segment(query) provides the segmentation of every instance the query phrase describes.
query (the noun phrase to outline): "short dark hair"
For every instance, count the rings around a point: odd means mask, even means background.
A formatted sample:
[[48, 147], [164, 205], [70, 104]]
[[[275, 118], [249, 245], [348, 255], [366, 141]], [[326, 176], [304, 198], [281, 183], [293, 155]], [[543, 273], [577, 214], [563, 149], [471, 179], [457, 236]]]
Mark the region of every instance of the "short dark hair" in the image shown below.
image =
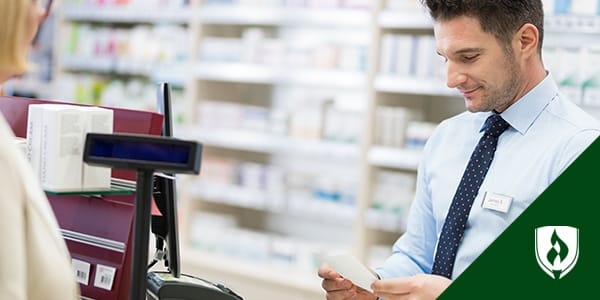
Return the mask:
[[501, 45], [510, 49], [511, 40], [515, 32], [525, 24], [530, 23], [537, 27], [539, 34], [538, 52], [541, 52], [543, 37], [544, 12], [541, 0], [421, 0], [422, 4], [428, 8], [430, 15], [434, 21], [447, 21], [462, 16], [473, 17], [479, 20], [481, 26], [483, 31], [494, 35]]

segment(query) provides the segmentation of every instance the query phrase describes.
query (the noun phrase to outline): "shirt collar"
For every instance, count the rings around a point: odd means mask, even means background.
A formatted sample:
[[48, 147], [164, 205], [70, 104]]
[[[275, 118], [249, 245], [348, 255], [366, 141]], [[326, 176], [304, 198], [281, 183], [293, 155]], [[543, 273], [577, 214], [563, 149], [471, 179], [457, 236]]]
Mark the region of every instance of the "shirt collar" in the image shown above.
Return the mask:
[[[559, 92], [558, 88], [550, 72], [548, 72], [546, 77], [536, 86], [521, 98], [500, 114], [510, 125], [513, 128], [524, 135], [548, 104], [555, 99]], [[485, 122], [479, 131], [485, 130]], [[492, 114], [494, 112], [489, 112], [486, 117]]]

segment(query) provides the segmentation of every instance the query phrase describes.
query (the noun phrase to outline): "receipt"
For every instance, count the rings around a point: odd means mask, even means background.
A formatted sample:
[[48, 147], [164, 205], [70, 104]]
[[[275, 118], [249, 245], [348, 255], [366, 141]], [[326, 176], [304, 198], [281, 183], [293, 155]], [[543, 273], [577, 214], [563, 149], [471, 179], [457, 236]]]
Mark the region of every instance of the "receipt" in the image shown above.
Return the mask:
[[322, 261], [331, 267], [343, 277], [351, 281], [356, 285], [368, 291], [371, 291], [371, 284], [378, 279], [374, 273], [372, 272], [354, 256], [347, 254], [342, 254], [338, 255], [323, 256]]

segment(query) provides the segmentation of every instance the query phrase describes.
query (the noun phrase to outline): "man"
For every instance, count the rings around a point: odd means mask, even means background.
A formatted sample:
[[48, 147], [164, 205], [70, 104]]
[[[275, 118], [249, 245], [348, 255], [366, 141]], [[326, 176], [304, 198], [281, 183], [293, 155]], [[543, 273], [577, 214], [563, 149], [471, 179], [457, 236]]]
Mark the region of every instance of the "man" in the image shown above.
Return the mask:
[[[541, 53], [543, 34], [543, 10], [541, 0], [422, 0], [433, 20], [437, 51], [446, 61], [448, 87], [457, 89], [463, 95], [467, 111], [442, 122], [427, 143], [418, 171], [416, 192], [409, 216], [407, 230], [393, 246], [393, 253], [382, 266], [374, 269], [380, 279], [372, 285], [374, 293], [362, 290], [327, 266], [323, 266], [318, 270], [329, 299], [421, 299], [434, 299], [482, 253], [572, 162], [583, 151], [597, 138], [600, 132], [598, 122], [560, 94], [551, 74], [544, 68]], [[486, 123], [487, 117], [497, 123]]]

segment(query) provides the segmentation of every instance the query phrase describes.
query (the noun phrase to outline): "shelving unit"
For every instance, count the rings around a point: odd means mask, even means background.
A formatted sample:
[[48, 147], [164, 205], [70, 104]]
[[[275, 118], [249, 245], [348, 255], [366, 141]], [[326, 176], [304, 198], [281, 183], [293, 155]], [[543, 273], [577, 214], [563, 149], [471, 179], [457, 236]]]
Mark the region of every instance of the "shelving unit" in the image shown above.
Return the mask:
[[[224, 5], [203, 1], [197, 3], [192, 33], [196, 44], [192, 75], [193, 81], [186, 88], [186, 97], [195, 105], [190, 107], [187, 126], [179, 132], [184, 136], [202, 141], [206, 148], [203, 171], [198, 178], [187, 178], [179, 194], [187, 212], [183, 219], [188, 245], [183, 258], [189, 257], [190, 267], [231, 285], [247, 298], [321, 299], [323, 295], [316, 272], [318, 255], [328, 250], [341, 249], [351, 252], [353, 245], [356, 194], [360, 154], [359, 129], [366, 100], [366, 73], [370, 10], [351, 8], [258, 5], [254, 6]], [[334, 113], [356, 117], [354, 124], [327, 126], [335, 117]], [[207, 229], [207, 221], [214, 219], [213, 223], [234, 223]], [[261, 291], [255, 291], [256, 282], [264, 286]], [[216, 241], [211, 238], [215, 235], [222, 237]], [[303, 120], [310, 124], [302, 127]]]
[[545, 20], [545, 37], [543, 53], [546, 67], [552, 71], [555, 79], [560, 86], [561, 92], [567, 95], [570, 99], [595, 117], [600, 119], [600, 99], [597, 95], [599, 90], [598, 78], [600, 72], [596, 63], [600, 47], [598, 36], [600, 32], [600, 17], [588, 11], [577, 15], [567, 14], [550, 15]]
[[173, 104], [178, 120], [182, 124], [185, 105], [183, 96], [189, 73], [189, 34], [193, 11], [190, 6], [177, 1], [167, 1], [141, 6], [133, 2], [127, 4], [109, 3], [92, 3], [76, 0], [66, 0], [58, 3], [54, 10], [57, 16], [57, 35], [55, 51], [54, 78], [58, 79], [52, 82], [55, 98], [79, 103], [107, 105], [137, 109], [154, 110], [156, 83], [167, 80], [175, 89], [173, 93], [180, 101]]
[[[104, 78], [136, 79], [146, 82], [167, 81], [180, 87], [173, 95], [180, 120], [175, 129], [176, 136], [201, 141], [206, 148], [200, 177], [182, 177], [179, 186], [183, 271], [225, 284], [249, 299], [323, 299], [323, 293], [316, 272], [319, 255], [330, 252], [350, 252], [369, 265], [374, 266], [389, 254], [391, 244], [403, 233], [406, 213], [414, 192], [414, 183], [422, 145], [433, 127], [443, 119], [464, 111], [464, 102], [457, 92], [446, 87], [444, 70], [432, 49], [432, 23], [416, 1], [363, 1], [364, 7], [307, 7], [296, 3], [289, 6], [269, 6], [265, 0], [246, 6], [235, 5], [236, 1], [192, 0], [182, 7], [177, 5], [162, 8], [73, 6], [74, 1], [64, 1], [57, 18], [60, 30], [54, 78], [85, 74]], [[92, 27], [126, 29], [141, 25], [150, 27], [175, 26], [184, 29], [186, 51], [174, 60], [153, 62], [98, 56], [65, 55], [64, 46], [69, 45], [67, 29], [73, 24], [86, 24]], [[546, 19], [547, 63], [558, 81], [569, 76], [556, 61], [574, 62], [569, 59], [551, 59], [562, 53], [561, 46], [595, 54], [600, 22], [597, 16], [549, 15]], [[585, 109], [600, 117], [600, 97], [584, 96], [583, 81], [589, 93], [596, 87], [586, 78], [598, 68], [576, 75], [577, 83], [571, 89], [568, 80], [563, 81], [564, 91], [578, 100]], [[53, 82], [54, 91], [75, 91], [80, 84]], [[73, 95], [57, 93], [55, 99], [79, 101]], [[415, 53], [406, 52], [406, 43], [419, 43]], [[139, 97], [154, 101], [154, 88]], [[108, 99], [122, 99], [129, 95], [113, 95]], [[313, 5], [326, 5], [327, 1], [312, 1]], [[434, 58], [423, 58], [424, 53], [430, 53]], [[139, 108], [139, 103], [122, 103]], [[84, 101], [93, 98], [86, 93]]]

